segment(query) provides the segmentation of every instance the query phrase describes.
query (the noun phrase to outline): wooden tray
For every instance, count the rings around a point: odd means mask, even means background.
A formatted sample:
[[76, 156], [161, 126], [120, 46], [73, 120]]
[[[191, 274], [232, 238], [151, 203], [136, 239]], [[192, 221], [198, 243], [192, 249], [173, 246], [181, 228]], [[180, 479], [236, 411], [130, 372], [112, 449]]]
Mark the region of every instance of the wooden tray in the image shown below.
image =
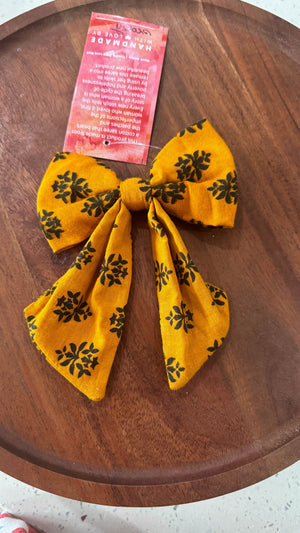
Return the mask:
[[[162, 0], [107, 0], [95, 2], [56, 1], [6, 23], [1, 29], [3, 37], [1, 52], [1, 258], [1, 453], [0, 467], [9, 474], [35, 486], [65, 496], [103, 504], [141, 506], [175, 504], [217, 496], [261, 480], [299, 459], [299, 344], [297, 264], [299, 137], [299, 30], [276, 17], [236, 0], [178, 1]], [[203, 229], [180, 222], [176, 223], [204, 279], [225, 289], [230, 296], [231, 330], [224, 346], [183, 390], [174, 393], [168, 389], [162, 353], [150, 240], [144, 212], [133, 216], [134, 272], [126, 323], [104, 401], [95, 404], [84, 397], [44, 361], [29, 340], [22, 309], [45, 290], [68, 268], [79, 248], [54, 255], [40, 232], [36, 215], [36, 195], [41, 178], [54, 152], [62, 148], [73, 91], [92, 10], [126, 16], [169, 27], [169, 36], [151, 144], [163, 146], [179, 129], [206, 116], [227, 142], [235, 157], [239, 177], [240, 199], [235, 229]], [[153, 151], [147, 167], [111, 162], [111, 166], [122, 177], [148, 175]]]

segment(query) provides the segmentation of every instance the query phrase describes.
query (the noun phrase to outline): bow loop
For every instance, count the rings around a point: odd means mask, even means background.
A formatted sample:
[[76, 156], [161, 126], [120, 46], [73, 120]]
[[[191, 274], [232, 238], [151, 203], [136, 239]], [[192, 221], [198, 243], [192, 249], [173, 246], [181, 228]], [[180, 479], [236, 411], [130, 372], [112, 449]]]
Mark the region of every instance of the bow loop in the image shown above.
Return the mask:
[[207, 120], [204, 119], [181, 131], [165, 145], [153, 162], [150, 175], [150, 184], [152, 188], [152, 196], [158, 199], [168, 213], [189, 222], [205, 226], [214, 226], [233, 227], [236, 212], [238, 196], [234, 159], [227, 145]]
[[185, 385], [223, 342], [229, 327], [229, 307], [225, 291], [203, 280], [169, 215], [173, 215], [193, 224], [233, 227], [237, 205], [237, 180], [233, 158], [228, 147], [205, 118], [181, 131], [159, 152], [152, 166], [149, 181], [133, 177], [121, 182], [112, 170], [94, 158], [70, 153], [58, 152], [47, 169], [39, 190], [37, 201], [39, 219], [45, 236], [54, 252], [59, 251], [88, 239], [85, 245], [65, 274], [35, 302], [25, 309], [31, 339], [52, 366], [90, 399], [99, 400], [104, 397], [106, 386], [124, 324], [132, 272], [131, 249], [131, 211], [146, 209], [151, 237], [165, 367], [170, 387], [176, 389]]
[[39, 189], [37, 199], [38, 216], [42, 230], [53, 251], [57, 252], [73, 246], [89, 238], [103, 216], [116, 201], [120, 195], [119, 187], [120, 181], [114, 172], [102, 163], [91, 157], [65, 152], [58, 152], [51, 162], [45, 174]]

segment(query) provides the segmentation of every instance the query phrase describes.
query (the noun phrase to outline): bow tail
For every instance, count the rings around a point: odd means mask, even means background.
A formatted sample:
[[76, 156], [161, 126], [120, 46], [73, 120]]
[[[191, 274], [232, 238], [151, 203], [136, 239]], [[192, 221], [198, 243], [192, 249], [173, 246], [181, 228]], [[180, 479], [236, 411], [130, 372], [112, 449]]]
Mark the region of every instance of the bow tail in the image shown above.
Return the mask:
[[222, 343], [229, 329], [229, 312], [227, 296], [223, 290], [204, 282], [189, 254], [175, 226], [158, 201], [153, 199], [148, 214], [148, 222], [151, 232], [152, 245], [155, 268], [157, 292], [158, 298], [163, 349], [169, 385], [171, 389], [178, 389], [184, 386], [193, 376], [208, 358]]
[[107, 383], [117, 348], [121, 337], [131, 280], [132, 265], [131, 226], [131, 214], [120, 199], [108, 210], [67, 272], [40, 298], [25, 309], [25, 313], [32, 341], [43, 354], [52, 366], [90, 399], [100, 400], [104, 397]]

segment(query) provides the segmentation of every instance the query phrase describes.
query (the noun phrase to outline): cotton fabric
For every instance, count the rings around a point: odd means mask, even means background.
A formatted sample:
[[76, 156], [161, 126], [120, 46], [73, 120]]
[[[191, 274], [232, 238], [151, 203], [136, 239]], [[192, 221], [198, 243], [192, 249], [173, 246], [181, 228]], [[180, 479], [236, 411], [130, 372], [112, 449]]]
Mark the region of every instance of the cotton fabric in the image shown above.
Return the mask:
[[39, 189], [37, 203], [39, 220], [46, 239], [55, 253], [87, 240], [85, 245], [67, 272], [36, 301], [24, 310], [32, 340], [51, 365], [79, 390], [92, 400], [100, 400], [104, 397], [107, 383], [124, 324], [132, 274], [131, 211], [146, 209], [151, 237], [162, 341], [162, 350], [170, 389], [178, 389], [184, 386], [222, 343], [229, 329], [229, 306], [225, 291], [203, 280], [170, 216], [203, 226], [233, 227], [238, 200], [237, 179], [233, 157], [228, 147], [207, 120], [203, 119], [181, 131], [159, 152], [152, 165], [149, 181], [131, 177], [121, 182], [114, 172], [101, 162], [91, 157], [58, 151], [48, 168]]

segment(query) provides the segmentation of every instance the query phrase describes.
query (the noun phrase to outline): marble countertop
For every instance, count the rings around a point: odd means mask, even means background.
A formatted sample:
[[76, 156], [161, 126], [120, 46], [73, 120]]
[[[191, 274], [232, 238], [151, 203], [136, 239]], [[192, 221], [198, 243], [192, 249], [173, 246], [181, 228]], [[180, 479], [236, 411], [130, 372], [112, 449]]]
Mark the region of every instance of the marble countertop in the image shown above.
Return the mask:
[[[47, 533], [150, 533], [158, 531], [163, 533], [244, 533], [251, 531], [258, 533], [265, 531], [284, 533], [298, 533], [300, 529], [300, 461], [268, 479], [239, 491], [205, 501], [175, 506], [148, 508], [120, 508], [84, 503], [50, 494], [25, 484], [5, 474], [0, 472], [0, 509], [9, 511], [21, 517]], [[300, 28], [300, 0], [253, 0], [249, 3], [269, 11]], [[0, 24], [24, 12], [47, 2], [39, 0], [0, 0]]]

